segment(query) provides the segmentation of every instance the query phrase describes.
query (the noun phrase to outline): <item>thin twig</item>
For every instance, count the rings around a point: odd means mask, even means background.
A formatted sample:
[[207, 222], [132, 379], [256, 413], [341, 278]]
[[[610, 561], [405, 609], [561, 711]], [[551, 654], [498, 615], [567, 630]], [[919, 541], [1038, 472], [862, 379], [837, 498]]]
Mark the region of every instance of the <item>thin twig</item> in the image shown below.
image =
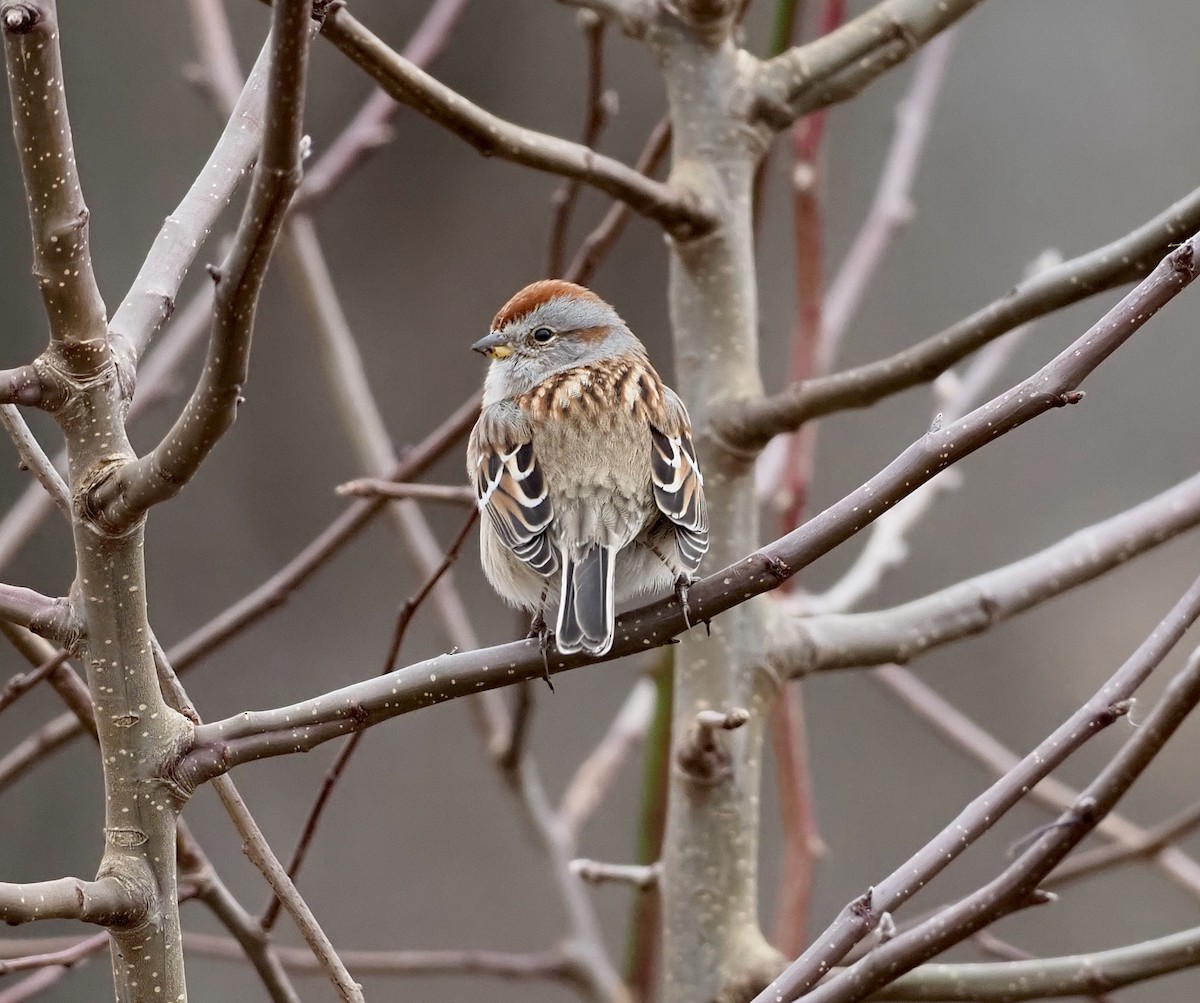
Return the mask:
[[900, 228], [912, 218], [911, 192], [949, 60], [956, 42], [958, 29], [952, 28], [926, 44], [918, 58], [909, 90], [896, 109], [896, 126], [868, 215], [854, 239], [830, 285], [824, 301], [822, 338], [815, 367], [817, 374], [828, 374], [837, 357], [842, 340], [883, 258]]
[[410, 499], [443, 502], [462, 505], [475, 505], [477, 500], [475, 493], [471, 488], [465, 486], [431, 485], [412, 483], [399, 483], [372, 478], [359, 478], [336, 486], [336, 494], [343, 496], [366, 497], [381, 497], [391, 499]]
[[[1097, 825], [1142, 774], [1200, 700], [1200, 651], [1171, 681], [1159, 702], [1070, 808], [997, 877], [958, 902], [925, 921], [881, 944], [864, 958], [816, 988], [806, 998], [813, 1003], [857, 1003], [907, 971], [1004, 916], [1044, 899], [1045, 893], [1038, 892], [1041, 880]], [[1115, 986], [1110, 982], [1087, 980], [1086, 990], [1104, 991]], [[773, 992], [763, 1000], [776, 998]]]
[[[615, 201], [596, 228], [585, 238], [563, 275], [567, 280], [586, 285], [619, 238], [632, 215], [633, 211], [625, 202]], [[652, 130], [633, 169], [648, 176], [653, 175], [666, 157], [669, 146], [671, 132], [669, 118], [663, 118]]]
[[31, 472], [63, 514], [69, 518], [71, 514], [69, 490], [61, 475], [34, 436], [15, 405], [3, 403], [0, 407], [0, 422], [8, 432], [16, 448], [23, 467]]
[[[286, 869], [289, 877], [295, 881], [332, 793], [366, 732], [358, 732], [350, 737], [324, 776], [321, 788], [307, 815]], [[399, 612], [388, 652], [381, 669], [381, 675], [390, 672], [400, 649], [412, 618], [457, 558], [477, 518], [477, 511], [473, 511], [446, 551], [442, 561], [415, 593], [405, 601]], [[261, 926], [266, 930], [272, 929], [278, 917], [281, 903], [277, 895], [272, 895], [262, 913]]]
[[[604, 86], [604, 40], [607, 23], [593, 12], [584, 10], [576, 17], [586, 38], [588, 55], [587, 88], [585, 99], [585, 119], [581, 140], [583, 146], [595, 149], [610, 116], [610, 107], [616, 94], [606, 94]], [[548, 250], [547, 276], [556, 277], [562, 274], [565, 261], [566, 243], [572, 217], [582, 189], [582, 182], [578, 179], [571, 179], [564, 183], [553, 195], [554, 211], [552, 217]]]

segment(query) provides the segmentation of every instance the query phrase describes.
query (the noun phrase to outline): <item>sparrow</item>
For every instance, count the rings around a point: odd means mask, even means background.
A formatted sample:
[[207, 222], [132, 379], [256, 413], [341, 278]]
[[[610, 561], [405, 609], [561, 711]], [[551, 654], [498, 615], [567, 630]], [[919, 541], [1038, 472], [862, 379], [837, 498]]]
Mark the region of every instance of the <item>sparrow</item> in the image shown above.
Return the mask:
[[616, 603], [675, 587], [686, 613], [686, 590], [710, 544], [703, 485], [685, 405], [651, 365], [644, 346], [610, 305], [587, 288], [563, 280], [542, 280], [519, 291], [496, 314], [489, 334], [470, 347], [490, 358], [480, 416], [468, 440], [467, 465], [481, 512], [481, 563], [491, 585], [509, 604], [536, 612], [533, 630], [544, 633], [547, 598], [558, 596], [554, 643], [560, 653], [607, 654], [614, 641]]

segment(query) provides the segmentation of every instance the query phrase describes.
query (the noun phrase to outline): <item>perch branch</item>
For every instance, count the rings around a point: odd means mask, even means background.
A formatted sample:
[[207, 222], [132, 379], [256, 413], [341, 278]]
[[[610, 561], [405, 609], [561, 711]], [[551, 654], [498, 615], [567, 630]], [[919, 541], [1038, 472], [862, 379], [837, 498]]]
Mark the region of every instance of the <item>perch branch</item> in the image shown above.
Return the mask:
[[132, 888], [114, 877], [102, 877], [92, 882], [70, 877], [27, 884], [0, 883], [0, 921], [12, 925], [47, 919], [71, 919], [104, 926], [115, 926], [136, 923], [146, 916], [149, 906], [144, 890]]
[[[1194, 278], [1193, 258], [1197, 236], [1178, 246], [1151, 274], [1074, 343], [1029, 378], [955, 422], [926, 434], [858, 489], [789, 534], [696, 584], [690, 594], [693, 623], [708, 619], [776, 586], [857, 532], [941, 470], [1044, 412], [1082, 398], [1076, 387], [1142, 325]], [[195, 748], [185, 756], [182, 770], [198, 783], [241, 762], [302, 750], [397, 715], [460, 695], [533, 678], [543, 669], [539, 645], [529, 640], [493, 648], [442, 656], [409, 667], [381, 680], [367, 680], [289, 707], [245, 714], [197, 729]], [[688, 626], [677, 600], [667, 600], [630, 612], [618, 620], [617, 640], [606, 660], [665, 642]], [[551, 673], [595, 661], [585, 656], [556, 654], [549, 659]]]

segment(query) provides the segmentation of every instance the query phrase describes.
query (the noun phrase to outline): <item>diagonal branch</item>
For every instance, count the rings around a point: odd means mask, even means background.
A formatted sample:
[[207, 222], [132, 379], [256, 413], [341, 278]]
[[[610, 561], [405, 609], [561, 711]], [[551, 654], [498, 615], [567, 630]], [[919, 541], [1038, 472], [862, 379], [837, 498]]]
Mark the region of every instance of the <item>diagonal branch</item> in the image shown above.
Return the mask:
[[[880, 473], [798, 529], [698, 583], [690, 592], [691, 622], [707, 620], [773, 588], [850, 537], [946, 467], [1046, 411], [1081, 400], [1078, 385], [1166, 303], [1195, 278], [1196, 235], [1170, 253], [1151, 274], [1079, 339], [1029, 378], [954, 423], [933, 430], [905, 450]], [[303, 750], [383, 720], [464, 694], [534, 678], [543, 671], [540, 645], [527, 641], [492, 648], [441, 656], [396, 672], [382, 680], [367, 680], [289, 707], [244, 714], [196, 729], [194, 748], [183, 757], [179, 771], [185, 785], [200, 783], [242, 762]], [[616, 642], [604, 661], [666, 642], [689, 625], [677, 601], [672, 598], [634, 611], [619, 619]], [[549, 660], [551, 673], [597, 661], [582, 655], [556, 655]]]
[[196, 471], [235, 418], [248, 371], [250, 345], [259, 293], [289, 202], [299, 184], [301, 172], [301, 135], [309, 41], [309, 15], [307, 6], [290, 6], [272, 35], [265, 124], [261, 155], [247, 203], [229, 255], [214, 275], [216, 286], [213, 322], [209, 348], [201, 379], [175, 425], [152, 452], [125, 466], [97, 486], [89, 500], [98, 520], [113, 530], [131, 526], [150, 506], [174, 496]]
[[156, 332], [174, 312], [176, 296], [190, 265], [243, 178], [250, 172], [260, 151], [268, 98], [267, 94], [271, 47], [270, 39], [261, 50], [212, 153], [180, 203], [165, 220], [130, 289], [110, 320], [109, 328], [114, 344], [130, 366], [134, 364]]
[[99, 371], [108, 362], [105, 308], [94, 276], [89, 247], [88, 214], [77, 171], [65, 95], [55, 0], [3, 0], [0, 4], [0, 27], [3, 33], [16, 144], [25, 185], [27, 208], [33, 231], [34, 271], [44, 303], [52, 340], [68, 350], [58, 358], [68, 373], [85, 375]]
[[[789, 967], [755, 998], [754, 1003], [769, 1003], [795, 999], [810, 990], [860, 941], [879, 925], [883, 917], [912, 897], [989, 829], [1034, 786], [1100, 730], [1128, 713], [1131, 697], [1200, 615], [1200, 582], [1198, 578], [1116, 672], [1082, 706], [1007, 773], [965, 807], [948, 825], [883, 880], [872, 885], [867, 893], [845, 906], [836, 918]], [[887, 946], [881, 944], [870, 957]]]
[[751, 116], [777, 132], [804, 114], [851, 98], [883, 73], [902, 62], [940, 32], [948, 29], [983, 0], [883, 0], [865, 13], [832, 32], [808, 44], [795, 47], [761, 64], [752, 86], [756, 97]]
[[1174, 677], [1150, 714], [1070, 808], [1001, 874], [972, 894], [874, 949], [869, 955], [817, 988], [806, 998], [812, 1003], [857, 1003], [900, 975], [1000, 918], [1037, 901], [1039, 882], [1098, 824], [1143, 773], [1200, 700], [1200, 652]]
[[720, 439], [739, 450], [758, 450], [777, 434], [796, 429], [809, 420], [835, 411], [868, 406], [887, 396], [931, 380], [969, 354], [1017, 326], [1117, 286], [1146, 276], [1169, 250], [1200, 226], [1200, 188], [1131, 232], [1106, 245], [1048, 269], [1014, 287], [1009, 293], [946, 329], [894, 355], [854, 369], [794, 384], [769, 398], [733, 402], [713, 421]]
[[0, 408], [0, 423], [5, 427], [17, 450], [24, 468], [30, 470], [62, 513], [69, 518], [71, 514], [69, 490], [61, 475], [32, 433], [17, 407], [11, 404], [2, 404]]
[[396, 100], [409, 106], [458, 135], [484, 154], [586, 183], [631, 206], [637, 212], [656, 221], [679, 239], [700, 236], [713, 228], [717, 222], [692, 191], [672, 184], [656, 181], [622, 163], [571, 141], [531, 130], [503, 120], [473, 104], [399, 55], [340, 7], [332, 7], [327, 16], [321, 33], [373, 78]]
[[828, 613], [799, 618], [773, 651], [777, 667], [789, 675], [906, 662], [937, 647], [983, 631], [1098, 576], [1200, 524], [1200, 475], [1196, 475], [1128, 510], [1073, 533], [1058, 542], [1031, 555], [891, 609], [858, 613]]

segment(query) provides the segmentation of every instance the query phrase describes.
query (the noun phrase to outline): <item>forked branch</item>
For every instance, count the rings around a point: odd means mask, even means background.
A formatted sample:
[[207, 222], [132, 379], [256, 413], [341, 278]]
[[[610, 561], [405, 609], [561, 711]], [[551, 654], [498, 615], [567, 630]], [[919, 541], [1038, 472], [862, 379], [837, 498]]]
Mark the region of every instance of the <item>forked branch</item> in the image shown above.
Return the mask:
[[212, 333], [202, 376], [182, 414], [154, 451], [127, 465], [97, 487], [90, 502], [99, 520], [113, 530], [128, 526], [153, 505], [174, 496], [192, 476], [234, 420], [248, 373], [249, 354], [259, 293], [288, 205], [300, 182], [302, 125], [309, 38], [309, 17], [307, 5], [289, 5], [283, 21], [273, 33], [267, 92], [267, 116], [260, 159], [256, 167], [253, 184], [232, 248], [223, 264], [212, 272], [216, 287]]

